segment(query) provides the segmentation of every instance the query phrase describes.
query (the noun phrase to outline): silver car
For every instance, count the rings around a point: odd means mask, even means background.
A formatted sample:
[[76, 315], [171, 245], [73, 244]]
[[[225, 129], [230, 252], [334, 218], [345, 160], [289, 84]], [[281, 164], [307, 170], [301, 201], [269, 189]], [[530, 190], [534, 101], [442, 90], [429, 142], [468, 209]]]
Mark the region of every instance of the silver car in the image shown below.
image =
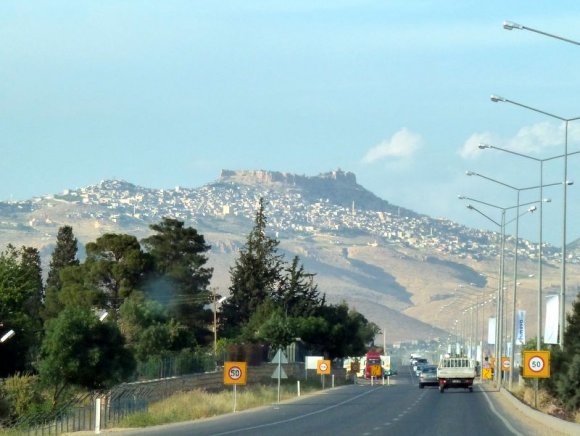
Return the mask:
[[437, 370], [437, 366], [431, 365], [427, 366], [423, 367], [419, 376], [419, 388], [423, 389], [425, 385], [426, 386], [438, 386]]

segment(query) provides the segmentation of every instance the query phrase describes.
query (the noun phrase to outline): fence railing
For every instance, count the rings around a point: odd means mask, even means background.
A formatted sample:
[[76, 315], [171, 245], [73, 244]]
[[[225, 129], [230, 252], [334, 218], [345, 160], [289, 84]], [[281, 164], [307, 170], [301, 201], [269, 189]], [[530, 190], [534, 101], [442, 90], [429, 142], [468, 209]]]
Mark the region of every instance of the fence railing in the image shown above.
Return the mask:
[[[92, 392], [76, 398], [49, 415], [37, 415], [29, 416], [16, 422], [15, 427], [28, 435], [56, 435], [68, 432], [83, 431], [94, 431], [97, 424], [100, 429], [113, 428], [125, 417], [136, 412], [147, 411], [150, 403], [166, 398], [178, 392], [185, 392], [197, 389], [202, 389], [210, 391], [224, 389], [223, 372], [221, 368], [216, 371], [204, 373], [162, 378], [121, 384], [106, 392]], [[254, 367], [248, 367], [247, 384], [270, 382], [277, 365], [273, 364], [265, 364]], [[284, 370], [288, 376], [298, 380], [311, 379], [316, 377], [316, 371], [310, 370], [306, 372], [303, 364], [299, 363], [283, 364]], [[339, 380], [345, 380], [347, 375], [343, 369], [332, 370]]]

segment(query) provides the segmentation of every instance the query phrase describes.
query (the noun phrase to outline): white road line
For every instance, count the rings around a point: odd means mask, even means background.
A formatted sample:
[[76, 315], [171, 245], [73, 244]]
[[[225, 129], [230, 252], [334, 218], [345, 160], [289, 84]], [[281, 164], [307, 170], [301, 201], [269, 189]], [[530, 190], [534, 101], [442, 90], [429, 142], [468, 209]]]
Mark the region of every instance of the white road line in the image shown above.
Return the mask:
[[510, 431], [515, 435], [520, 436], [524, 436], [523, 434], [519, 432], [510, 424], [508, 420], [499, 413], [495, 408], [492, 402], [485, 391], [486, 390], [480, 389], [478, 386], [478, 388], [484, 395], [489, 405], [491, 410], [496, 416], [500, 418], [500, 419], [508, 429]]
[[306, 414], [283, 420], [259, 425], [250, 427], [242, 428], [215, 434], [216, 436], [239, 433], [241, 432], [264, 428], [273, 426], [294, 421], [302, 419], [307, 417], [325, 412], [332, 409], [343, 405], [356, 400], [371, 393], [381, 388], [377, 388], [365, 391], [363, 393], [338, 403], [316, 411], [311, 412]]

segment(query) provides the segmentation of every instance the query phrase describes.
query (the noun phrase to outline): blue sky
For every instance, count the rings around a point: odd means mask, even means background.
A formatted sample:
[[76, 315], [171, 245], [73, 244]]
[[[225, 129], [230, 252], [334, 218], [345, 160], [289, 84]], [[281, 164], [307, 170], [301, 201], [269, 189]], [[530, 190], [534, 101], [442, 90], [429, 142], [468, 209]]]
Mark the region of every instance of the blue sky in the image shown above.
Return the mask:
[[[525, 31], [502, 29], [504, 19], [580, 41], [580, 4], [576, 1], [386, 1], [270, 1], [141, 1], [137, 0], [59, 1], [0, 1], [0, 200], [19, 200], [93, 184], [103, 179], [118, 178], [151, 188], [197, 187], [215, 180], [222, 169], [266, 169], [314, 176], [338, 168], [354, 172], [359, 183], [386, 200], [432, 216], [445, 217], [473, 227], [496, 228], [494, 224], [466, 208], [456, 195], [461, 194], [505, 207], [516, 204], [516, 192], [478, 177], [465, 177], [468, 169], [520, 188], [539, 184], [539, 164], [492, 150], [478, 151], [477, 144], [485, 142], [543, 159], [563, 153], [562, 123], [510, 104], [490, 102], [491, 93], [567, 118], [579, 116], [580, 47]], [[569, 157], [569, 179], [579, 182], [568, 190], [568, 240], [580, 237], [580, 155]], [[545, 189], [552, 202], [544, 207], [544, 239], [560, 246], [562, 230], [562, 188]], [[544, 183], [563, 181], [562, 160], [545, 163]], [[520, 234], [537, 241], [538, 214], [521, 218]], [[569, 151], [580, 150], [580, 121], [569, 124]], [[522, 202], [538, 199], [537, 192], [523, 191]], [[499, 221], [499, 212], [482, 207], [483, 211]]]

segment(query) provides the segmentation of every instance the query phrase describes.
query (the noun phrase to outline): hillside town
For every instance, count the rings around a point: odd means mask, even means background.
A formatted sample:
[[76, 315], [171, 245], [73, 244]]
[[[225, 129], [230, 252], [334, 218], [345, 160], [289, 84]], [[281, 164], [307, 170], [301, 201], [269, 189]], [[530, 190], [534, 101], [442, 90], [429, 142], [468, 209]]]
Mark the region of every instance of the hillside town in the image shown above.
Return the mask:
[[[157, 221], [167, 215], [193, 224], [215, 220], [216, 224], [228, 220], [250, 222], [254, 216], [258, 199], [262, 197], [267, 200], [266, 211], [270, 227], [278, 238], [295, 237], [310, 237], [320, 234], [336, 236], [336, 241], [340, 241], [341, 235], [364, 235], [369, 237], [369, 244], [395, 244], [434, 251], [462, 258], [468, 257], [476, 260], [496, 257], [499, 253], [501, 239], [499, 233], [469, 228], [449, 220], [408, 213], [391, 205], [383, 210], [372, 210], [354, 200], [347, 207], [329, 199], [306, 200], [304, 192], [294, 186], [275, 186], [265, 183], [237, 183], [226, 178], [222, 178], [216, 182], [194, 189], [178, 187], [172, 190], [143, 188], [124, 181], [116, 180], [103, 181], [98, 184], [74, 190], [67, 190], [61, 194], [15, 203], [3, 203], [0, 212], [5, 216], [7, 210], [23, 213], [42, 208], [46, 201], [58, 201], [82, 205], [68, 216], [71, 220], [82, 219], [108, 220], [122, 225], [136, 220], [147, 224]], [[525, 240], [520, 240], [518, 253], [522, 258], [537, 259], [538, 245]], [[548, 262], [559, 262], [559, 249], [545, 244], [542, 254]], [[507, 245], [513, 244], [515, 238], [507, 236]], [[574, 256], [570, 261], [575, 263], [580, 260]], [[27, 224], [34, 228], [36, 223], [32, 221]]]

